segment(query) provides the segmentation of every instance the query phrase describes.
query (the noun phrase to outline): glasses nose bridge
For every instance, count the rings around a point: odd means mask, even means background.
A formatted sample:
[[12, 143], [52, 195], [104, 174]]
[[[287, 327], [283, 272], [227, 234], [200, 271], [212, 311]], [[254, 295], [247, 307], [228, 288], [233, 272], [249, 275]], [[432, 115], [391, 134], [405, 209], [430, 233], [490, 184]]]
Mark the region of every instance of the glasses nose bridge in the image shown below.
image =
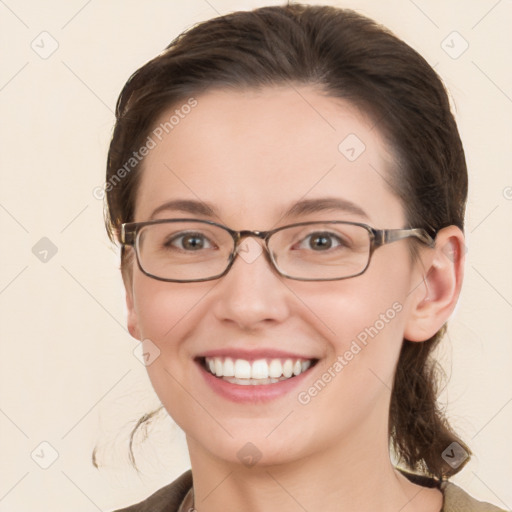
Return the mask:
[[264, 241], [263, 247], [267, 250], [267, 241], [269, 233], [268, 231], [250, 230], [241, 230], [243, 231], [238, 231], [234, 233], [235, 248], [235, 252], [237, 252], [239, 246], [246, 238], [251, 237], [258, 238]]

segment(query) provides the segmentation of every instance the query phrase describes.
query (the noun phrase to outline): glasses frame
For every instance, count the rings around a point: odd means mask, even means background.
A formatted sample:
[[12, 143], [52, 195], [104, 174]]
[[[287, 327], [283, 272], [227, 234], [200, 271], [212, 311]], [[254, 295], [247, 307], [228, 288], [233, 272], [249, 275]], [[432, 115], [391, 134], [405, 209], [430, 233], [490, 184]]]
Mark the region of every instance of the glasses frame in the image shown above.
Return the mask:
[[[390, 243], [409, 238], [416, 238], [432, 249], [435, 245], [436, 230], [431, 228], [431, 233], [422, 228], [376, 229], [364, 223], [345, 221], [309, 221], [285, 225], [268, 231], [250, 230], [234, 230], [216, 222], [202, 219], [180, 218], [178, 219], [160, 219], [148, 221], [123, 223], [121, 227], [120, 242], [122, 246], [130, 246], [134, 248], [138, 266], [142, 273], [157, 280], [167, 282], [178, 282], [182, 283], [207, 281], [219, 279], [228, 273], [238, 254], [238, 247], [241, 241], [248, 237], [254, 237], [262, 239], [265, 243], [266, 255], [267, 260], [279, 275], [289, 279], [303, 281], [333, 281], [347, 279], [361, 275], [368, 269], [372, 256], [376, 249]], [[309, 224], [340, 224], [358, 226], [364, 228], [368, 232], [370, 240], [370, 246], [367, 265], [361, 272], [340, 278], [298, 278], [286, 274], [279, 269], [268, 246], [269, 240], [273, 234], [285, 229]], [[212, 277], [196, 279], [172, 279], [162, 278], [147, 272], [142, 266], [139, 252], [138, 235], [144, 226], [174, 222], [193, 222], [216, 226], [224, 230], [230, 234], [234, 242], [234, 246], [224, 271]]]

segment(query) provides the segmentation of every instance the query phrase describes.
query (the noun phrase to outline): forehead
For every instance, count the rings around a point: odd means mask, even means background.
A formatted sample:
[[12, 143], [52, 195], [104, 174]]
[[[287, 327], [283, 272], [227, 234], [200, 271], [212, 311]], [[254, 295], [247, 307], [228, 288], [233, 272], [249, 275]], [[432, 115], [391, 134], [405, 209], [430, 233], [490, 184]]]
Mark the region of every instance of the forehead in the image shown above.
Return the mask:
[[[351, 202], [368, 212], [368, 219], [388, 219], [397, 223], [402, 214], [402, 207], [389, 185], [393, 159], [382, 138], [370, 119], [347, 102], [327, 96], [317, 89], [303, 85], [244, 90], [214, 90], [184, 101], [163, 113], [150, 135], [154, 143], [143, 163], [140, 185], [137, 195], [135, 220], [147, 220], [158, 206], [171, 200], [195, 200], [213, 205], [218, 219], [235, 228], [238, 221], [244, 220], [244, 228], [262, 229], [284, 213], [284, 208], [301, 199], [336, 198]], [[170, 212], [159, 217], [173, 217]]]

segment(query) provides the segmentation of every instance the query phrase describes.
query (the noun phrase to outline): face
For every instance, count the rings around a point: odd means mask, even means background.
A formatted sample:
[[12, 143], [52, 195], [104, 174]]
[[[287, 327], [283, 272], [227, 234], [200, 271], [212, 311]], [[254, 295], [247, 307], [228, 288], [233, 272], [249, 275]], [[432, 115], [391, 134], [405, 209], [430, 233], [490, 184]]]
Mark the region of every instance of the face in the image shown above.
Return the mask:
[[[289, 280], [275, 273], [261, 249], [262, 240], [245, 239], [244, 257], [237, 257], [228, 274], [214, 281], [187, 283], [162, 282], [144, 275], [132, 261], [127, 289], [130, 333], [139, 339], [151, 341], [160, 353], [147, 368], [152, 384], [165, 408], [186, 433], [192, 458], [202, 456], [219, 462], [240, 464], [245, 456], [261, 457], [260, 464], [284, 463], [327, 451], [355, 450], [387, 442], [387, 420], [393, 376], [410, 310], [410, 293], [421, 281], [419, 272], [411, 260], [406, 240], [379, 247], [364, 275], [344, 280], [317, 282]], [[135, 221], [171, 218], [192, 218], [212, 220], [236, 230], [267, 230], [295, 222], [337, 220], [361, 222], [379, 229], [405, 227], [404, 209], [388, 184], [394, 160], [373, 124], [351, 105], [307, 87], [280, 88], [234, 92], [212, 91], [196, 97], [197, 105], [146, 155], [136, 202]], [[276, 368], [287, 360], [313, 363], [302, 373], [276, 383], [252, 385], [233, 384], [210, 374], [202, 365], [205, 357], [242, 359], [241, 367], [263, 358]], [[353, 206], [311, 207], [290, 213], [295, 203], [332, 198]], [[196, 203], [184, 209], [161, 209], [162, 204], [179, 199]], [[173, 114], [175, 107], [161, 117], [162, 123]], [[211, 214], [199, 208], [207, 204]]]

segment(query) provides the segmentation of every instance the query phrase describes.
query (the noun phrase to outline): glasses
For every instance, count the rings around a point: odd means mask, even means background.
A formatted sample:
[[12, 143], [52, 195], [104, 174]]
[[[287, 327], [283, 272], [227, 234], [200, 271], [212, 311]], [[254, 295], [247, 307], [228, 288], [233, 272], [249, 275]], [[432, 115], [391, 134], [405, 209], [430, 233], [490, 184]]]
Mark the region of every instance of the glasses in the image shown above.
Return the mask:
[[372, 254], [378, 247], [400, 240], [413, 237], [430, 247], [434, 247], [435, 231], [431, 234], [422, 228], [377, 230], [363, 223], [339, 221], [303, 222], [280, 227], [269, 231], [236, 231], [215, 222], [195, 219], [164, 219], [144, 222], [122, 224], [121, 235], [122, 246], [134, 246], [139, 269], [146, 275], [161, 281], [176, 282], [194, 282], [218, 279], [229, 271], [241, 249], [240, 244], [246, 237], [255, 237], [264, 240], [267, 260], [281, 276], [295, 280], [310, 281], [325, 281], [346, 279], [360, 275], [368, 268]]

